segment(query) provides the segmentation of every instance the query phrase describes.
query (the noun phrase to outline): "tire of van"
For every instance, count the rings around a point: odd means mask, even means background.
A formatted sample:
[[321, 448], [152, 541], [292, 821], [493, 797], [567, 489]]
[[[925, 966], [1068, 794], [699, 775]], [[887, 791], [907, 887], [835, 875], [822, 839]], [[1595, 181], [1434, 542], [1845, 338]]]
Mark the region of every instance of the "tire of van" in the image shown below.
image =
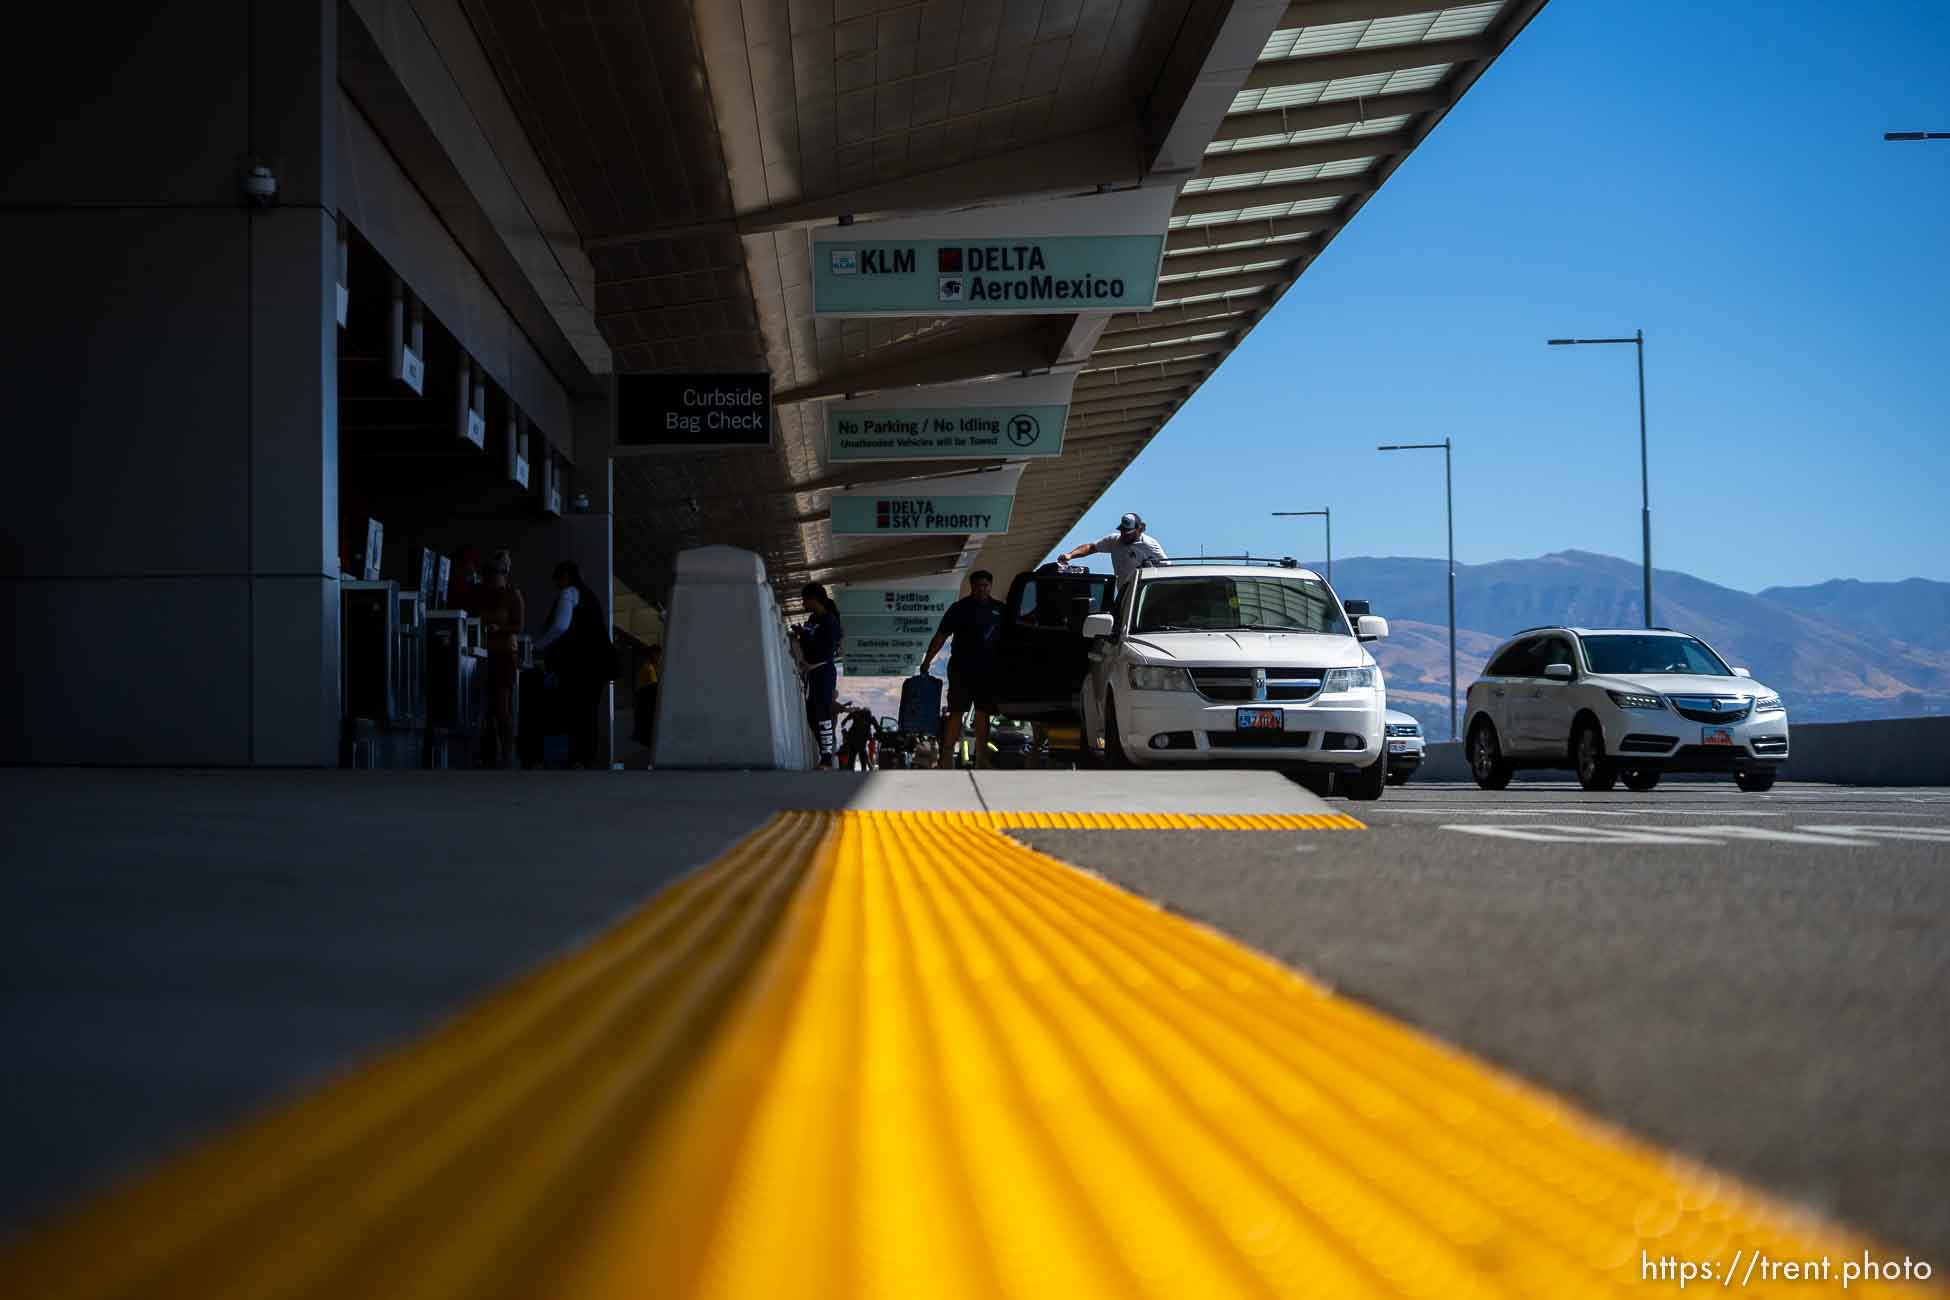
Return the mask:
[[1350, 799], [1358, 801], [1371, 801], [1381, 798], [1386, 784], [1386, 752], [1373, 763], [1355, 772], [1336, 774], [1336, 784], [1342, 787]]
[[1114, 693], [1107, 692], [1104, 705], [1104, 746], [1103, 761], [1105, 766], [1112, 769], [1126, 769], [1134, 766], [1123, 748], [1114, 705]]

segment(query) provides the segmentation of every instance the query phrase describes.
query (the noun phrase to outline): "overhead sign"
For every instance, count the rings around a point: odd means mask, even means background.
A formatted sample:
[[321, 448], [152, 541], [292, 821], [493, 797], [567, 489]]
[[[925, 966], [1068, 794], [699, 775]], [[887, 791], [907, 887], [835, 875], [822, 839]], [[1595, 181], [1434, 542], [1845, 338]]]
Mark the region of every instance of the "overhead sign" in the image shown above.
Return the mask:
[[843, 620], [859, 615], [905, 615], [938, 619], [959, 596], [959, 585], [919, 586], [849, 586], [840, 589], [834, 597]]
[[858, 657], [903, 657], [917, 663], [928, 649], [928, 642], [933, 637], [861, 637], [848, 630], [846, 634], [846, 653], [839, 657], [849, 662]]
[[1009, 530], [1015, 491], [1023, 468], [1019, 463], [988, 470], [920, 479], [911, 478], [858, 488], [831, 496], [831, 532], [836, 536], [999, 534]]
[[828, 459], [835, 462], [916, 459], [1047, 458], [1061, 455], [1064, 427], [1076, 374], [1070, 373], [914, 388], [872, 396], [827, 402]]
[[813, 233], [814, 310], [817, 315], [843, 316], [1040, 313], [1094, 310], [1148, 310], [1153, 306], [1175, 188], [1154, 187], [1040, 202], [1013, 204], [891, 221], [820, 228]]
[[859, 637], [894, 637], [925, 640], [931, 637], [939, 625], [941, 615], [918, 615], [910, 614], [876, 615], [842, 615], [842, 622], [849, 646], [854, 645]]
[[839, 659], [846, 666], [846, 676], [911, 676], [920, 666], [920, 656], [926, 647], [917, 647], [913, 653], [902, 653], [898, 655], [861, 655], [849, 649]]
[[615, 374], [612, 406], [614, 425], [613, 445], [617, 451], [714, 450], [768, 448], [774, 439], [770, 373], [687, 373], [631, 372]]

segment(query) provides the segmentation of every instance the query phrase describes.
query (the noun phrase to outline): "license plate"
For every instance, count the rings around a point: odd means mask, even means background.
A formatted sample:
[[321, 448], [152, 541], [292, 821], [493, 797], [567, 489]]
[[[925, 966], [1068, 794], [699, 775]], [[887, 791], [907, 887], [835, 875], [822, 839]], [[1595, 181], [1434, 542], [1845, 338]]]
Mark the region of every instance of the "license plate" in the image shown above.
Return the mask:
[[1388, 752], [1393, 753], [1403, 753], [1408, 752], [1409, 748], [1408, 742], [1399, 740], [1393, 740], [1388, 742]]
[[1733, 731], [1730, 727], [1709, 727], [1702, 728], [1702, 744], [1706, 746], [1725, 746], [1730, 747], [1735, 745]]
[[1236, 710], [1236, 726], [1238, 730], [1270, 730], [1277, 731], [1284, 730], [1284, 711], [1279, 709], [1263, 709], [1241, 708]]

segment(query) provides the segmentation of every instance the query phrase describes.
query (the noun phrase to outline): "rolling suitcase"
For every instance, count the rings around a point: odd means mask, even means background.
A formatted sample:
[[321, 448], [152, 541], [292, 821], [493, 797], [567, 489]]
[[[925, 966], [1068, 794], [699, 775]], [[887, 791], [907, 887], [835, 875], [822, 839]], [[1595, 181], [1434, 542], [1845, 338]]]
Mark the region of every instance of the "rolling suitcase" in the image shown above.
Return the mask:
[[942, 704], [942, 681], [934, 676], [922, 675], [907, 678], [902, 685], [899, 715], [899, 727], [901, 732], [912, 735], [933, 736], [938, 728]]

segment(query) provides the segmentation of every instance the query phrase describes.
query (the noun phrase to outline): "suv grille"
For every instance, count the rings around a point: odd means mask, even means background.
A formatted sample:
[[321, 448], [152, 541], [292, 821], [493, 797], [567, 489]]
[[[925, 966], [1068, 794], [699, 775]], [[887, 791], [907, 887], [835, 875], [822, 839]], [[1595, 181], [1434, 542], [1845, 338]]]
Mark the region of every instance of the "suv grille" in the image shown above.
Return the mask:
[[1668, 698], [1679, 715], [1690, 720], [1708, 723], [1735, 723], [1745, 719], [1751, 709], [1751, 702], [1747, 697], [1733, 696], [1694, 696], [1676, 695]]
[[1321, 671], [1269, 666], [1262, 670], [1250, 668], [1195, 668], [1188, 670], [1196, 688], [1203, 697], [1214, 702], [1256, 702], [1253, 676], [1256, 671], [1264, 671], [1266, 680], [1265, 701], [1290, 703], [1311, 700], [1321, 689]]
[[1420, 734], [1418, 724], [1395, 724], [1391, 723], [1386, 725], [1386, 737], [1413, 737]]

